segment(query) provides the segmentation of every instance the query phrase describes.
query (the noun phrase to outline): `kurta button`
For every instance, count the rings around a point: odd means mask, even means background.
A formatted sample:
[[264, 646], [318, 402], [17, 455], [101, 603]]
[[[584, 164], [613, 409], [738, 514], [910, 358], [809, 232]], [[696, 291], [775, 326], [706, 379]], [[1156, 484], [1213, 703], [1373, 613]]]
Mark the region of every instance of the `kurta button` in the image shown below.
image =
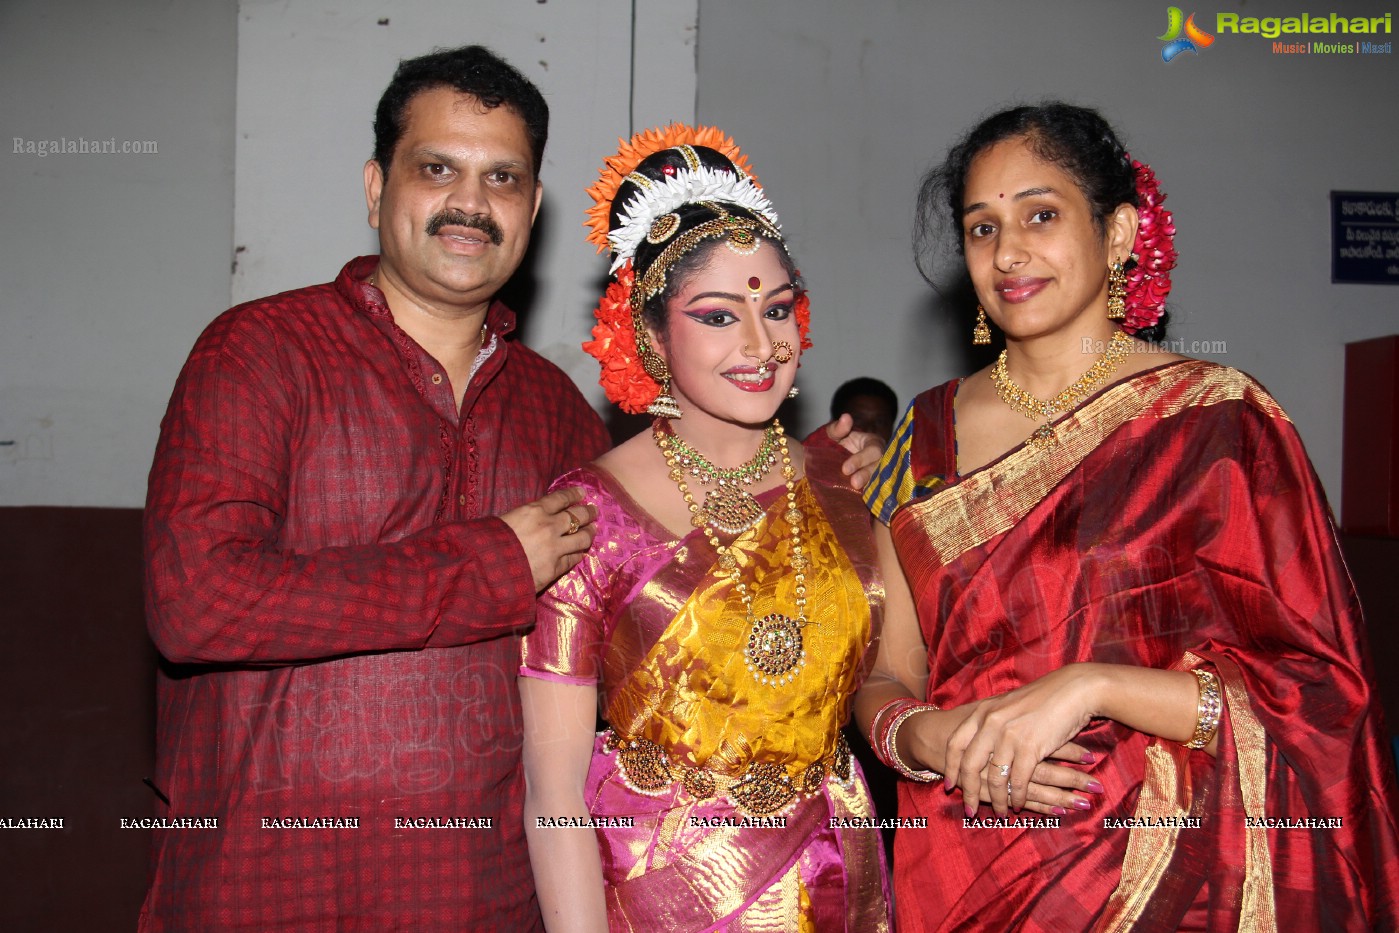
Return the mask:
[[441, 385], [443, 378], [440, 373], [434, 373], [431, 378], [432, 383], [435, 385]]
[[467, 497], [462, 493], [458, 498], [459, 505], [465, 506], [467, 501]]

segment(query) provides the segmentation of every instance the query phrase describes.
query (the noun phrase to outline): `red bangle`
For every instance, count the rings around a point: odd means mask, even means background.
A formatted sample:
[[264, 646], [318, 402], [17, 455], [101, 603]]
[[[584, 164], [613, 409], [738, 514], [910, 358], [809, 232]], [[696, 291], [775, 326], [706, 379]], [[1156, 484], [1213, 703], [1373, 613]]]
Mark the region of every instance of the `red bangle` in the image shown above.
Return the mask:
[[940, 780], [943, 776], [932, 770], [913, 770], [899, 756], [896, 743], [898, 730], [905, 720], [917, 713], [940, 709], [935, 705], [923, 703], [910, 698], [901, 698], [885, 704], [876, 714], [871, 723], [871, 746], [878, 758], [905, 778], [924, 783]]
[[877, 751], [879, 741], [881, 720], [893, 706], [912, 702], [910, 698], [897, 698], [887, 702], [880, 707], [872, 717], [868, 733], [871, 748]]

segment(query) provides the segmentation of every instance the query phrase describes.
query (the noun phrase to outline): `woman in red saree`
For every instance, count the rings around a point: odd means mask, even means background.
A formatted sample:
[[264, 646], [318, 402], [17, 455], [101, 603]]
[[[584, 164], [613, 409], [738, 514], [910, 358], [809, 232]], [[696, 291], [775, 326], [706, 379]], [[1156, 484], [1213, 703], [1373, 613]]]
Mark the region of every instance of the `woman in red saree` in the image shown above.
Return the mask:
[[[927, 817], [927, 830], [899, 830], [895, 852], [895, 899], [898, 930], [1392, 930], [1399, 921], [1394, 779], [1364, 641], [1363, 623], [1320, 488], [1292, 423], [1261, 385], [1234, 369], [1168, 354], [1129, 333], [1155, 338], [1174, 258], [1171, 220], [1148, 168], [1131, 162], [1110, 127], [1092, 110], [1054, 104], [999, 113], [972, 130], [924, 188], [924, 207], [945, 196], [979, 302], [978, 337], [989, 320], [1005, 334], [1006, 350], [993, 367], [927, 391], [912, 402], [868, 491], [887, 587], [884, 641], [855, 713], [885, 761], [902, 772], [900, 817]], [[963, 802], [991, 798], [991, 814]]]

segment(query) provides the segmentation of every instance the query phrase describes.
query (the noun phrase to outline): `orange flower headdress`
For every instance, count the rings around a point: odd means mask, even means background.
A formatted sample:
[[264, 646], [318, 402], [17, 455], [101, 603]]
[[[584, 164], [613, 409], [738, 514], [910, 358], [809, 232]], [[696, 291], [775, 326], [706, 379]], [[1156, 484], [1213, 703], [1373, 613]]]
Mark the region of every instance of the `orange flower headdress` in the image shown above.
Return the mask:
[[[615, 276], [594, 312], [597, 323], [583, 349], [600, 361], [602, 385], [609, 400], [631, 414], [646, 411], [661, 394], [661, 383], [668, 378], [664, 361], [652, 350], [642, 314], [646, 300], [663, 291], [667, 269], [705, 239], [725, 237], [730, 247], [744, 252], [758, 249], [758, 237], [769, 238], [784, 248], [777, 217], [737, 146], [717, 128], [674, 125], [642, 132], [621, 143], [618, 153], [605, 159], [598, 181], [587, 191], [594, 201], [587, 214], [588, 241], [612, 253], [611, 271]], [[803, 291], [794, 306], [803, 349], [809, 348], [809, 302]], [[673, 155], [644, 171], [641, 164], [659, 152]]]

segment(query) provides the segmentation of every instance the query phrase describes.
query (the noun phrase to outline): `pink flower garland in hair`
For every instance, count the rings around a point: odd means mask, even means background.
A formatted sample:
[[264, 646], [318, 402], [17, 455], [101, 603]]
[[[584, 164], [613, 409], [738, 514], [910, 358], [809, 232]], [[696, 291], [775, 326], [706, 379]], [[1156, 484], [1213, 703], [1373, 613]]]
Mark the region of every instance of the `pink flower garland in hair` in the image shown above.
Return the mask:
[[1146, 164], [1132, 160], [1139, 203], [1139, 224], [1133, 248], [1137, 263], [1127, 274], [1126, 316], [1122, 328], [1129, 334], [1155, 325], [1161, 319], [1171, 287], [1170, 271], [1175, 267], [1178, 254], [1172, 243], [1176, 230], [1171, 212], [1162, 206], [1166, 196], [1162, 193], [1156, 176]]

